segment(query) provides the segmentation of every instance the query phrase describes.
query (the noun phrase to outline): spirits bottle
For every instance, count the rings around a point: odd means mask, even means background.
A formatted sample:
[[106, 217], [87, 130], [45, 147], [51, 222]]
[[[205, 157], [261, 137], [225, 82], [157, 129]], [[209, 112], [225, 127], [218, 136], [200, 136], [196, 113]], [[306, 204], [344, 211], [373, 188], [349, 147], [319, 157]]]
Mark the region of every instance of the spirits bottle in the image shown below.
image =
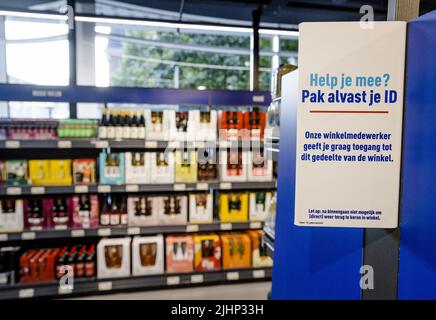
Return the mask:
[[95, 245], [91, 245], [88, 251], [87, 252], [85, 262], [85, 276], [88, 277], [93, 277], [95, 274]]
[[65, 272], [62, 267], [66, 265], [66, 260], [68, 256], [68, 251], [66, 246], [61, 249], [61, 250], [55, 263], [56, 277], [58, 279], [65, 275]]
[[107, 117], [106, 110], [106, 106], [104, 106], [102, 110], [102, 116], [99, 125], [99, 138], [102, 139], [107, 139], [108, 137]]
[[83, 277], [85, 274], [85, 261], [87, 252], [86, 251], [86, 246], [82, 246], [80, 250], [77, 255], [75, 263], [74, 276], [77, 277]]

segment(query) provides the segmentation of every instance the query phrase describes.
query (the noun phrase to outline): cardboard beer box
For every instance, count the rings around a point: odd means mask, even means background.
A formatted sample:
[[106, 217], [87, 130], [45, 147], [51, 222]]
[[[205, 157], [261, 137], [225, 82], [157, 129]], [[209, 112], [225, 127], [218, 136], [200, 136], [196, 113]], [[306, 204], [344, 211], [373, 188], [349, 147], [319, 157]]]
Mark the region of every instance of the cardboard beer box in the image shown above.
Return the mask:
[[207, 192], [201, 193], [193, 193], [189, 194], [189, 223], [213, 223], [213, 201], [211, 193]]
[[7, 160], [6, 163], [6, 178], [7, 176], [6, 184], [10, 186], [18, 186], [27, 185], [28, 183], [28, 164], [27, 160]]
[[237, 140], [243, 137], [244, 127], [244, 121], [243, 112], [239, 111], [221, 111], [220, 126], [220, 140]]
[[145, 237], [135, 236], [132, 242], [132, 274], [135, 276], [143, 275], [160, 274], [164, 273], [164, 241], [162, 235], [155, 236], [149, 236]]
[[273, 163], [272, 159], [266, 159], [262, 151], [250, 151], [248, 154], [249, 159], [248, 164], [248, 181], [273, 181]]
[[194, 241], [192, 236], [188, 235], [179, 235], [175, 236], [168, 236], [165, 238], [166, 250], [166, 271], [170, 273], [185, 273], [192, 272], [194, 263]]
[[244, 115], [244, 127], [247, 131], [251, 140], [263, 141], [264, 139], [264, 133], [266, 122], [266, 112], [252, 111], [250, 112], [245, 112]]
[[195, 131], [195, 141], [210, 141], [217, 142], [217, 110], [213, 110], [205, 111], [199, 110], [194, 111]]
[[129, 196], [127, 201], [128, 215], [128, 226], [150, 226], [159, 224], [159, 200], [157, 196], [145, 195], [139, 195], [137, 196]]
[[159, 205], [158, 204], [159, 212], [159, 223], [165, 225], [187, 225], [188, 209], [188, 197], [185, 195], [172, 194], [174, 195], [160, 196], [158, 197]]
[[161, 110], [159, 111], [145, 110], [146, 124], [146, 139], [150, 141], [168, 141], [170, 137], [169, 132], [170, 134], [170, 110]]
[[221, 193], [219, 196], [219, 217], [221, 222], [243, 222], [248, 220], [248, 193], [237, 192], [235, 193]]
[[174, 152], [151, 152], [150, 155], [151, 179], [151, 183], [165, 184], [170, 183], [174, 183]]
[[180, 183], [192, 183], [197, 181], [197, 150], [192, 150], [188, 151], [184, 150], [183, 151], [177, 150], [175, 153], [175, 174], [174, 181]]
[[100, 153], [99, 164], [100, 162], [100, 184], [112, 184], [117, 185], [124, 184], [125, 180], [125, 153]]
[[251, 239], [252, 257], [252, 266], [255, 267], [272, 267], [273, 263], [273, 262], [272, 258], [267, 255], [265, 250], [261, 244], [262, 238], [262, 233], [264, 233], [260, 230], [248, 230], [247, 233]]
[[247, 181], [247, 167], [248, 157], [247, 152], [240, 149], [226, 149], [220, 151], [220, 165], [221, 181], [232, 182], [242, 182]]
[[96, 183], [96, 168], [95, 159], [77, 159], [73, 160], [73, 170], [74, 184], [91, 184]]
[[129, 236], [124, 238], [106, 238], [100, 240], [97, 246], [97, 276], [99, 279], [110, 278], [129, 277], [130, 273], [130, 264], [131, 260], [130, 256], [131, 248], [130, 249], [131, 239]]
[[230, 234], [221, 234], [222, 258], [222, 266], [224, 269], [241, 268], [249, 268], [251, 265], [252, 256], [251, 247], [251, 241], [248, 235], [244, 233], [234, 233]]
[[150, 152], [126, 152], [125, 155], [125, 173], [126, 177], [125, 180], [126, 184], [132, 183], [143, 184], [149, 183], [151, 181], [150, 162]]
[[267, 217], [269, 208], [271, 204], [272, 193], [267, 191], [258, 191], [254, 192], [249, 192], [249, 217], [250, 221], [265, 221], [266, 217]]
[[196, 126], [195, 117], [195, 113], [198, 111], [179, 111], [169, 110], [170, 124], [170, 141], [193, 141], [195, 137]]

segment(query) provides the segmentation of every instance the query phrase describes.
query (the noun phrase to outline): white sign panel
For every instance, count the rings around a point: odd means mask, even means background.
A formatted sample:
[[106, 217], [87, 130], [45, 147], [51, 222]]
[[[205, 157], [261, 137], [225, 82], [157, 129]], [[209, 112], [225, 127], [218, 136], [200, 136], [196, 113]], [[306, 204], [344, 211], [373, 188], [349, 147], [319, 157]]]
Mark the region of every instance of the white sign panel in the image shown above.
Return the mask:
[[353, 227], [376, 228], [396, 228], [398, 223], [399, 192], [403, 107], [403, 96], [406, 32], [406, 22], [374, 22], [373, 28], [362, 28], [359, 22], [337, 22], [331, 23], [304, 23], [300, 25], [299, 56], [299, 79], [297, 121], [297, 138], [295, 224], [301, 226]]

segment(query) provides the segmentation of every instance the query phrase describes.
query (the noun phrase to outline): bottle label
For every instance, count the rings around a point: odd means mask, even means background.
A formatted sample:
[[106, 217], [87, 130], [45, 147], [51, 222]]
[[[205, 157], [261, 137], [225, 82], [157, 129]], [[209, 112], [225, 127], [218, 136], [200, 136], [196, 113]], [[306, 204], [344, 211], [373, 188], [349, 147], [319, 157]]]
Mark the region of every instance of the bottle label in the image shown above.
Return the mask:
[[118, 139], [122, 139], [123, 135], [123, 128], [121, 127], [116, 127], [115, 130], [115, 138]]
[[113, 225], [119, 225], [120, 223], [120, 216], [117, 214], [111, 214], [110, 220], [110, 224]]
[[[138, 128], [136, 127], [131, 127], [130, 130], [130, 138], [133, 139], [137, 139], [138, 137]], [[144, 131], [145, 133], [145, 130]]]
[[110, 215], [108, 214], [101, 214], [100, 219], [100, 224], [103, 225], [109, 225], [110, 223]]
[[116, 138], [115, 137], [115, 127], [111, 126], [107, 128], [107, 138], [112, 139]]
[[138, 131], [137, 137], [140, 139], [144, 139], [145, 137], [145, 129], [144, 127], [140, 127], [137, 129]]
[[105, 126], [100, 126], [99, 129], [99, 138], [102, 139], [106, 139], [108, 136], [108, 128]]
[[131, 137], [130, 128], [131, 127], [123, 127], [123, 139], [129, 139]]
[[128, 223], [128, 215], [125, 213], [121, 215], [121, 224], [123, 225], [127, 225]]

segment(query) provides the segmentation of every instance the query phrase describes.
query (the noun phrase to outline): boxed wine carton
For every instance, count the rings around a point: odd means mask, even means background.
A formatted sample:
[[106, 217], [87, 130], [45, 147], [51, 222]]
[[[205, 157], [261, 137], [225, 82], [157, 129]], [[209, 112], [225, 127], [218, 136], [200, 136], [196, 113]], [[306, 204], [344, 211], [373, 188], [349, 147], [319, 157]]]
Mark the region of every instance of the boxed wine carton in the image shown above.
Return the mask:
[[137, 196], [129, 196], [127, 201], [128, 213], [128, 226], [150, 226], [159, 224], [159, 200], [157, 196], [145, 195], [139, 195]]
[[194, 235], [194, 269], [199, 271], [214, 270], [219, 270], [221, 266], [221, 250], [220, 237], [216, 234], [211, 234], [207, 235]]
[[243, 222], [248, 220], [248, 194], [239, 192], [240, 193], [221, 193], [219, 196], [219, 217], [221, 222]]
[[174, 181], [180, 183], [192, 183], [197, 181], [197, 150], [176, 150], [175, 153], [175, 174]]
[[174, 183], [174, 152], [151, 152], [150, 155], [151, 180], [151, 183], [163, 184], [168, 183]]
[[247, 173], [248, 181], [273, 181], [273, 161], [270, 159], [266, 159], [262, 151], [250, 151], [248, 154], [249, 161], [248, 162], [248, 171]]
[[169, 132], [170, 134], [170, 116], [171, 110], [161, 110], [159, 111], [145, 110], [146, 124], [146, 139], [150, 141], [168, 141], [170, 137]]
[[194, 241], [191, 235], [183, 235], [181, 236], [168, 236], [165, 238], [166, 250], [166, 271], [170, 273], [175, 273], [192, 272], [194, 263]]
[[0, 232], [21, 232], [23, 229], [24, 216], [23, 199], [14, 199], [8, 198], [6, 199], [0, 199]]
[[213, 201], [211, 193], [207, 192], [202, 193], [193, 193], [189, 194], [189, 223], [213, 223]]
[[251, 266], [252, 255], [251, 248], [251, 241], [248, 235], [244, 233], [234, 233], [230, 234], [221, 234], [222, 258], [222, 266], [224, 269], [241, 268], [247, 268]]
[[235, 182], [243, 182], [247, 181], [247, 167], [248, 157], [247, 152], [240, 149], [226, 149], [220, 151], [220, 172], [222, 181]]
[[125, 180], [125, 153], [100, 153], [99, 161], [100, 183], [103, 184], [124, 184]]
[[131, 239], [129, 236], [124, 238], [106, 238], [99, 241], [97, 248], [97, 276], [99, 279], [110, 278], [129, 277], [130, 273], [130, 264], [131, 260], [130, 257], [131, 247], [130, 249]]
[[159, 212], [159, 223], [166, 225], [183, 225], [187, 224], [188, 210], [188, 197], [185, 195], [172, 194], [174, 195], [160, 196], [158, 197], [159, 205], [158, 204]]
[[151, 179], [150, 164], [150, 152], [125, 152], [125, 176], [126, 174], [125, 180], [126, 184], [132, 183], [143, 184], [150, 183]]
[[250, 221], [265, 221], [267, 216], [270, 205], [271, 205], [272, 193], [267, 191], [258, 191], [254, 192], [249, 192], [249, 217]]
[[134, 237], [132, 243], [132, 273], [134, 276], [143, 275], [159, 274], [164, 273], [164, 241], [162, 235], [158, 235], [156, 236], [149, 236], [145, 237], [137, 236]]

